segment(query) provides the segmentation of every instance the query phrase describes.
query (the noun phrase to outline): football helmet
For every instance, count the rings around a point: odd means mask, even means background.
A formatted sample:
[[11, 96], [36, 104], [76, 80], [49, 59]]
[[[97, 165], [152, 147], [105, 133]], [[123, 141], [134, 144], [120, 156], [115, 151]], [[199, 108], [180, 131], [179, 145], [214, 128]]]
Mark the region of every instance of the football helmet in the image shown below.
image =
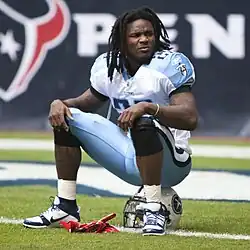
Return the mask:
[[[147, 202], [144, 196], [143, 187], [141, 187], [135, 195], [129, 198], [129, 199], [125, 204], [123, 212], [123, 226], [126, 228], [142, 228], [144, 223], [143, 224], [144, 207], [143, 205]], [[168, 212], [166, 215], [169, 218], [166, 218], [166, 229], [173, 230], [177, 228], [181, 218], [182, 212], [182, 203], [181, 199], [173, 188], [162, 188], [162, 204], [164, 204]]]

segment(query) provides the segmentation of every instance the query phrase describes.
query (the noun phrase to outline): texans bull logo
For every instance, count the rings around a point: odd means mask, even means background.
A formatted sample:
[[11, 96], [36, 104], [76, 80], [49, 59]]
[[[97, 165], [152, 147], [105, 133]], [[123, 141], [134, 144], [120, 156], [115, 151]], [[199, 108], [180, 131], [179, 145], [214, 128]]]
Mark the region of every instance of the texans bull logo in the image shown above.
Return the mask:
[[[7, 102], [24, 93], [27, 89], [32, 79], [41, 67], [49, 50], [54, 48], [60, 44], [64, 40], [68, 33], [70, 25], [70, 13], [68, 8], [62, 0], [45, 0], [48, 6], [48, 12], [42, 16], [34, 18], [29, 18], [18, 12], [3, 1], [0, 0], [0, 12], [16, 24], [10, 27], [9, 22], [4, 31], [2, 30], [4, 25], [1, 25], [0, 36], [0, 62], [2, 74], [5, 74], [4, 79], [9, 82], [0, 82], [0, 98]], [[6, 65], [10, 68], [15, 64], [15, 75], [10, 76], [9, 72], [5, 70]], [[17, 24], [23, 26], [24, 34], [20, 34], [20, 28], [16, 33], [15, 28]]]

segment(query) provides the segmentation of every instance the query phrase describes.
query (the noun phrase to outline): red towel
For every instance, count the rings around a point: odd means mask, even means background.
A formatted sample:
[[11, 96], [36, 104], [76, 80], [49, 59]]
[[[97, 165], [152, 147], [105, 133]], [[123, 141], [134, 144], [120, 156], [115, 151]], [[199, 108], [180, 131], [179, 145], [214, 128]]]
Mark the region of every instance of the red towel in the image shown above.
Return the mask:
[[108, 223], [106, 222], [114, 218], [117, 215], [114, 213], [112, 213], [104, 217], [97, 221], [94, 221], [87, 223], [82, 224], [78, 222], [72, 221], [64, 222], [66, 221], [61, 221], [60, 224], [69, 232], [74, 232], [93, 233], [104, 233], [115, 232], [119, 232], [119, 230], [115, 227], [111, 225]]

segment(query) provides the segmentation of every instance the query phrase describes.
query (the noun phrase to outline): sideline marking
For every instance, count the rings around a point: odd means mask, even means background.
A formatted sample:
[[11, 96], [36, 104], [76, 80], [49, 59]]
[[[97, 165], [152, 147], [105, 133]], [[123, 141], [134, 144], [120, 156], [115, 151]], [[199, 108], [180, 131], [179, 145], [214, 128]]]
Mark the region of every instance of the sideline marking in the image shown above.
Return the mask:
[[[167, 234], [179, 236], [184, 237], [199, 237], [217, 239], [224, 239], [241, 240], [250, 240], [250, 235], [232, 234], [225, 233], [221, 234], [217, 233], [199, 232], [195, 232], [182, 230], [178, 230], [174, 231], [168, 231]], [[117, 227], [123, 232], [134, 233], [141, 233], [141, 229], [134, 229], [121, 227]]]
[[[250, 235], [232, 234], [225, 233], [223, 234], [214, 233], [200, 232], [195, 232], [180, 230], [176, 230], [178, 231], [169, 231], [167, 234], [179, 236], [184, 237], [199, 237], [217, 239], [222, 239], [241, 240], [250, 240]], [[4, 217], [0, 217], [0, 223], [3, 224], [22, 224], [23, 220], [24, 219], [13, 219]], [[136, 233], [140, 233], [141, 231], [142, 230], [128, 229], [130, 228], [117, 227], [121, 232]]]
[[[188, 176], [180, 183], [174, 187], [174, 189], [182, 199], [209, 200], [227, 200], [250, 201], [250, 175], [239, 174], [230, 172], [206, 171], [202, 171], [192, 170]], [[78, 170], [77, 191], [80, 193], [94, 194], [104, 196], [114, 195], [131, 196], [137, 192], [139, 187], [127, 183], [116, 176], [104, 168], [100, 167], [91, 167], [83, 166]], [[57, 183], [57, 177], [54, 165], [19, 163], [13, 163], [1, 162], [0, 167], [3, 167], [0, 171], [0, 186], [15, 186], [38, 184], [56, 187]]]
[[[250, 159], [250, 147], [246, 146], [237, 146], [215, 145], [202, 145], [197, 144], [193, 145], [191, 144], [192, 151], [194, 157], [201, 157], [224, 158], [246, 159]], [[52, 140], [22, 139], [0, 139], [0, 150], [35, 150], [54, 151], [54, 144]]]

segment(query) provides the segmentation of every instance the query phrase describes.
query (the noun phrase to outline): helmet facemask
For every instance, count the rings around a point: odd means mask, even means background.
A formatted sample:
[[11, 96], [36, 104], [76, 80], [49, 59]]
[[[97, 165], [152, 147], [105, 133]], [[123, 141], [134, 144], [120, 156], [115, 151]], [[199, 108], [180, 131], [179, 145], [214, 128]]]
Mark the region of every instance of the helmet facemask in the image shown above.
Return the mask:
[[143, 204], [146, 204], [146, 199], [143, 197], [137, 196], [133, 196], [135, 197], [130, 197], [130, 198], [126, 203], [123, 212], [123, 226], [127, 228], [142, 228], [143, 226], [143, 217], [144, 213]]

